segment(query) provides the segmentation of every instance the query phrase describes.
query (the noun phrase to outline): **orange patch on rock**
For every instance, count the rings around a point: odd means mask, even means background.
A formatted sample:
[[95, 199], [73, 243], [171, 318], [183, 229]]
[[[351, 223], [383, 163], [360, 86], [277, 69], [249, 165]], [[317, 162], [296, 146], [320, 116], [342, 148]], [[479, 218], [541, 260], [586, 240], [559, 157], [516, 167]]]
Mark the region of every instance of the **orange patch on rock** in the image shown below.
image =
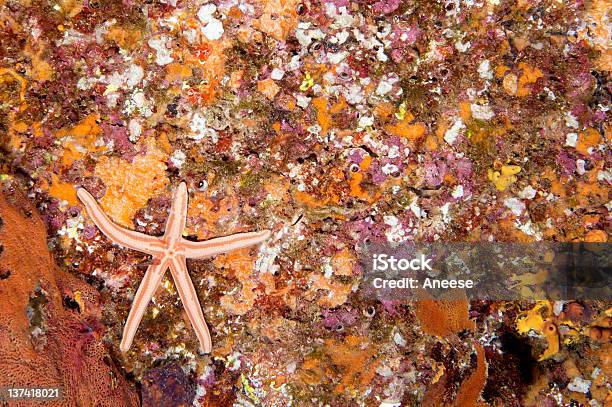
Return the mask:
[[457, 394], [454, 405], [456, 407], [473, 407], [486, 406], [487, 404], [479, 400], [485, 386], [488, 375], [488, 366], [483, 348], [479, 343], [475, 342], [474, 345], [476, 349], [477, 363], [475, 371], [466, 379], [462, 382], [458, 391]]
[[48, 191], [50, 195], [60, 200], [65, 200], [71, 205], [77, 205], [79, 201], [78, 201], [75, 187], [70, 183], [62, 182], [56, 174], [52, 174], [52, 181]]
[[279, 41], [285, 41], [287, 35], [297, 27], [298, 21], [296, 9], [299, 0], [263, 0], [263, 13], [259, 19], [253, 20], [253, 27], [270, 36]]
[[371, 166], [372, 157], [368, 155], [362, 161], [359, 166], [361, 171], [353, 172], [350, 173], [349, 185], [350, 187], [350, 195], [357, 198], [364, 200], [371, 203], [375, 201], [380, 195], [380, 192], [372, 193], [372, 194], [365, 190], [363, 188], [361, 184], [363, 180], [364, 176], [363, 171], [367, 170]]
[[329, 110], [330, 114], [335, 114], [340, 113], [340, 112], [348, 107], [346, 100], [343, 96], [340, 96], [337, 102], [332, 105]]
[[391, 125], [386, 125], [384, 128], [386, 132], [393, 135], [406, 138], [412, 141], [416, 141], [422, 138], [425, 133], [426, 129], [425, 124], [420, 122], [409, 124], [414, 120], [414, 116], [407, 112], [403, 120], [395, 124]]
[[258, 91], [268, 98], [270, 100], [272, 100], [280, 90], [280, 87], [276, 84], [274, 80], [270, 78], [263, 80], [257, 82], [257, 87]]
[[337, 371], [341, 372], [341, 379], [334, 389], [336, 393], [340, 394], [347, 391], [351, 392], [361, 390], [367, 387], [376, 375], [376, 361], [372, 360], [377, 351], [375, 347], [371, 346], [365, 338], [351, 335], [346, 337], [343, 341], [332, 339], [326, 339], [323, 351], [331, 360]]
[[386, 122], [392, 115], [395, 109], [394, 105], [388, 102], [382, 102], [377, 105], [374, 109], [374, 113], [377, 118], [384, 122]]
[[518, 229], [516, 225], [513, 217], [508, 217], [498, 221], [494, 228], [499, 230], [500, 237], [500, 241], [514, 242], [521, 243], [529, 243], [535, 241], [535, 237], [527, 234], [519, 229]]
[[335, 275], [346, 276], [351, 276], [353, 273], [353, 269], [356, 262], [355, 256], [351, 253], [349, 249], [345, 248], [343, 250], [335, 254], [332, 259], [331, 262]]
[[520, 97], [524, 97], [530, 95], [532, 92], [531, 86], [536, 83], [537, 80], [543, 77], [542, 71], [538, 68], [533, 68], [525, 63], [519, 63], [519, 67], [522, 71], [521, 75], [518, 79], [518, 83], [516, 95]]
[[471, 117], [472, 113], [471, 112], [471, 107], [470, 102], [466, 101], [459, 103], [460, 115], [460, 116], [464, 123], [468, 121]]
[[302, 364], [299, 376], [301, 381], [306, 384], [312, 386], [320, 385], [327, 374], [321, 359], [321, 354], [313, 353], [305, 356], [303, 364]]
[[69, 167], [75, 161], [83, 158], [88, 154], [101, 151], [106, 148], [94, 145], [102, 131], [97, 122], [99, 118], [96, 114], [92, 114], [87, 116], [79, 123], [71, 129], [61, 129], [55, 134], [56, 138], [63, 140], [64, 147], [61, 161], [62, 167]]
[[[331, 307], [331, 308], [339, 306], [343, 304], [347, 301], [349, 295], [352, 291], [352, 285], [326, 278], [323, 274], [315, 274], [310, 277], [311, 286], [307, 294], [308, 297], [313, 298], [319, 297], [316, 302], [323, 307]], [[318, 294], [320, 290], [323, 294]]]
[[440, 299], [442, 300], [427, 299], [415, 301], [415, 313], [424, 332], [430, 335], [445, 337], [465, 329], [473, 330], [476, 327], [475, 322], [469, 319], [469, 303], [463, 292], [460, 299]]
[[317, 121], [321, 129], [321, 135], [326, 135], [331, 125], [331, 117], [327, 107], [327, 99], [324, 97], [317, 97], [312, 100], [312, 103], [316, 110], [317, 114]]
[[142, 36], [141, 31], [137, 29], [133, 29], [126, 27], [116, 26], [112, 26], [106, 33], [105, 35], [107, 39], [116, 43], [120, 48], [127, 49], [132, 49], [136, 47], [140, 41]]
[[184, 64], [175, 62], [170, 64], [166, 66], [166, 75], [165, 80], [169, 82], [180, 82], [192, 76], [192, 69], [188, 66]]
[[[230, 232], [222, 224], [225, 219], [235, 219], [239, 207], [237, 198], [233, 195], [227, 195], [219, 200], [215, 201], [206, 193], [197, 193], [189, 200], [188, 215], [190, 217], [199, 218], [197, 228], [187, 228], [189, 232], [197, 235], [199, 240], [207, 239], [217, 236], [221, 233], [226, 234]], [[230, 233], [236, 233], [240, 231], [233, 231]]]
[[79, 14], [83, 9], [83, 2], [79, 0], [60, 0], [60, 5], [63, 12], [71, 18]]
[[600, 133], [595, 129], [589, 128], [585, 131], [580, 133], [576, 145], [576, 150], [581, 154], [586, 156], [590, 155], [589, 149], [596, 147], [600, 143], [601, 139]]
[[0, 144], [2, 144], [4, 139], [8, 141], [8, 147], [15, 151], [23, 151], [25, 147], [25, 139], [23, 135], [29, 130], [29, 126], [23, 122], [14, 122], [15, 114], [13, 111], [8, 114], [9, 128], [7, 133], [5, 137], [0, 137]]
[[159, 150], [152, 139], [147, 139], [146, 144], [147, 151], [145, 155], [137, 155], [131, 163], [116, 157], [101, 157], [95, 168], [95, 175], [101, 178], [106, 187], [106, 193], [99, 201], [100, 205], [112, 220], [123, 226], [132, 227], [132, 219], [135, 213], [145, 205], [149, 199], [164, 191], [169, 182], [166, 173], [166, 166], [167, 154]]
[[576, 186], [576, 193], [574, 197], [577, 200], [580, 207], [586, 207], [593, 204], [599, 204], [603, 205], [609, 201], [609, 189], [606, 185], [602, 185], [598, 179], [599, 168], [596, 167], [587, 173], [586, 176], [587, 180], [585, 181], [578, 182]]
[[329, 202], [329, 198], [318, 199], [312, 195], [302, 191], [295, 191], [294, 196], [295, 200], [300, 203], [310, 208], [320, 208], [326, 206]]
[[31, 75], [33, 80], [41, 82], [50, 81], [53, 77], [54, 71], [51, 65], [46, 61], [42, 59], [40, 51], [32, 57], [32, 70]]
[[609, 0], [594, 0], [587, 3], [587, 7], [585, 19], [588, 23], [585, 27], [578, 30], [578, 38], [584, 41], [592, 42], [596, 51], [598, 51], [599, 55], [595, 62], [596, 67], [601, 71], [612, 71], [612, 47], [610, 43], [610, 38], [612, 35], [612, 29], [610, 26], [610, 4]]
[[584, 239], [585, 242], [607, 242], [607, 233], [603, 230], [590, 230], [586, 235]]
[[19, 83], [20, 87], [19, 89], [20, 91], [19, 97], [21, 102], [25, 102], [25, 94], [26, 90], [27, 82], [24, 78], [12, 69], [8, 68], [0, 68], [0, 83], [9, 82], [15, 81]]
[[497, 67], [495, 73], [498, 78], [503, 78], [502, 82], [502, 86], [507, 93], [514, 96], [525, 97], [532, 93], [532, 85], [536, 83], [538, 79], [543, 78], [543, 73], [538, 67], [534, 68], [523, 62], [518, 65], [519, 74], [513, 73], [509, 67], [501, 65]]
[[227, 294], [222, 296], [220, 300], [221, 306], [229, 313], [235, 315], [244, 315], [252, 308], [260, 294], [258, 290], [256, 291], [258, 284], [253, 276], [255, 257], [250, 254], [250, 248], [237, 250], [216, 257], [213, 264], [218, 268], [227, 268], [232, 272], [241, 284], [241, 290], [236, 294]]
[[265, 181], [264, 182], [264, 188], [268, 194], [271, 199], [276, 200], [285, 200], [289, 191], [290, 183], [282, 177], [274, 177]]
[[[219, 90], [222, 78], [225, 76], [225, 65], [227, 57], [224, 51], [231, 45], [228, 41], [218, 41], [204, 42], [196, 53], [196, 55], [189, 55], [185, 57], [187, 63], [201, 68], [203, 74], [199, 85], [191, 88], [187, 91], [187, 98], [192, 104], [201, 105], [210, 105], [215, 101], [219, 94]], [[206, 53], [206, 57], [202, 59], [201, 49], [203, 48], [210, 50]]]

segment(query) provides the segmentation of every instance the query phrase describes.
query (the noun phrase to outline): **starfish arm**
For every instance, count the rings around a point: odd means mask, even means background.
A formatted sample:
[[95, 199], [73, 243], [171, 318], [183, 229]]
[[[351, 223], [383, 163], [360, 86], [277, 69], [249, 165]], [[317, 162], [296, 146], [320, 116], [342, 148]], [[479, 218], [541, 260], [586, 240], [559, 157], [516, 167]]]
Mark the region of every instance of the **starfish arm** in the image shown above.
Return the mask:
[[150, 254], [155, 254], [161, 250], [155, 246], [159, 246], [159, 239], [153, 236], [149, 236], [141, 233], [123, 228], [115, 224], [103, 211], [96, 202], [93, 196], [81, 187], [77, 192], [78, 197], [83, 203], [87, 212], [94, 222], [104, 235], [115, 243], [127, 248]]
[[182, 236], [186, 221], [188, 196], [186, 184], [182, 181], [177, 188], [174, 194], [169, 216], [166, 222], [165, 238], [170, 242], [177, 242]]
[[127, 319], [124, 328], [120, 348], [121, 352], [126, 352], [131, 346], [134, 337], [148, 304], [155, 293], [160, 284], [164, 274], [168, 266], [168, 262], [164, 260], [159, 264], [149, 266], [139, 287], [136, 293]]
[[184, 249], [185, 257], [193, 259], [203, 258], [258, 244], [266, 240], [270, 235], [270, 231], [266, 230], [258, 232], [239, 233], [223, 237], [215, 238], [205, 241], [197, 242], [193, 242], [183, 239], [181, 245]]
[[186, 268], [185, 259], [174, 257], [170, 264], [170, 268], [175, 284], [184, 307], [200, 344], [200, 351], [204, 353], [210, 353], [212, 349], [212, 343], [210, 333], [205, 320], [202, 310], [195, 288]]

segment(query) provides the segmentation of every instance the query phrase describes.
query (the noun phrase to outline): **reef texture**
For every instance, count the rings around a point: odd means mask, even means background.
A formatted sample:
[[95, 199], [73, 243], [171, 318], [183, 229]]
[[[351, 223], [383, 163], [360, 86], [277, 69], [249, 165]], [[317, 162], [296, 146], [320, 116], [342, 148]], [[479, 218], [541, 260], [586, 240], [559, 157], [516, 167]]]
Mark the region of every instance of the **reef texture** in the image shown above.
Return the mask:
[[[88, 281], [96, 290], [77, 289], [100, 309], [96, 320], [84, 318], [96, 308], [63, 309], [60, 282], [38, 294], [34, 277], [11, 275], [0, 284], [15, 284], [14, 293], [2, 295], [4, 319], [15, 320], [2, 333], [14, 332], [23, 343], [5, 352], [31, 349], [23, 306], [47, 301], [48, 323], [98, 321], [76, 337], [64, 324], [56, 340], [47, 335], [49, 366], [71, 340], [97, 350], [86, 359], [71, 347], [63, 367], [47, 377], [72, 379], [77, 366], [106, 373], [92, 374], [103, 390], [114, 362], [141, 387], [141, 402], [151, 405], [262, 406], [530, 405], [611, 405], [611, 304], [597, 301], [483, 302], [383, 302], [364, 294], [358, 249], [363, 242], [498, 241], [532, 242], [541, 240], [607, 242], [610, 231], [610, 44], [609, 1], [405, 0], [213, 0], [123, 0], [0, 0], [0, 113], [1, 179], [6, 186], [22, 179], [48, 226], [50, 248], [64, 271], [59, 281]], [[151, 235], [162, 235], [174, 187], [186, 181], [190, 197], [184, 238], [197, 240], [254, 230], [272, 230], [272, 237], [260, 248], [246, 249], [187, 264], [215, 344], [211, 355], [201, 355], [171, 278], [163, 281], [145, 315], [129, 353], [117, 353], [102, 366], [102, 336], [115, 352], [133, 297], [151, 258], [112, 244], [95, 227], [76, 197], [76, 188], [85, 187], [118, 225]], [[27, 367], [15, 368], [14, 380], [31, 381]], [[24, 260], [48, 263], [41, 239], [40, 260], [25, 252]], [[133, 393], [127, 390], [107, 396], [131, 401]], [[111, 379], [127, 388], [120, 373]], [[99, 389], [82, 397], [107, 395]]]
[[[127, 383], [119, 369], [115, 365], [102, 338], [106, 330], [100, 321], [101, 314], [96, 290], [75, 276], [58, 269], [46, 245], [47, 233], [43, 222], [29, 201], [19, 192], [5, 185], [0, 194], [0, 369], [0, 386], [24, 387], [59, 386], [63, 391], [63, 399], [59, 402], [50, 402], [45, 405], [69, 406], [138, 406], [138, 395], [133, 385]], [[10, 405], [38, 405], [39, 403], [19, 402]]]

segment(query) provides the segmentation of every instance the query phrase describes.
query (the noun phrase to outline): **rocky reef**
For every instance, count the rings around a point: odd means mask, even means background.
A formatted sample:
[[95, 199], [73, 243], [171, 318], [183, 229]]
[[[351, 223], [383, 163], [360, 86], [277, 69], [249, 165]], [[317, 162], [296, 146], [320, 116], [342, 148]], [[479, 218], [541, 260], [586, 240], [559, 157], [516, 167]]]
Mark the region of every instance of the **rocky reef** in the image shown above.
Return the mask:
[[[69, 400], [81, 400], [83, 405], [308, 406], [502, 405], [506, 406], [611, 405], [611, 303], [594, 299], [558, 301], [382, 301], [366, 293], [358, 248], [366, 242], [607, 242], [611, 232], [610, 215], [610, 8], [607, 1], [507, 0], [213, 0], [0, 0], [0, 184], [3, 188], [0, 272], [0, 349], [3, 383], [64, 385]], [[272, 230], [272, 237], [264, 245], [187, 263], [213, 338], [213, 353], [202, 355], [169, 275], [149, 305], [129, 353], [118, 352], [120, 337], [134, 294], [152, 258], [114, 245], [94, 226], [75, 193], [84, 186], [116, 224], [154, 236], [162, 235], [174, 188], [185, 181], [190, 198], [184, 238], [197, 241], [252, 230]]]

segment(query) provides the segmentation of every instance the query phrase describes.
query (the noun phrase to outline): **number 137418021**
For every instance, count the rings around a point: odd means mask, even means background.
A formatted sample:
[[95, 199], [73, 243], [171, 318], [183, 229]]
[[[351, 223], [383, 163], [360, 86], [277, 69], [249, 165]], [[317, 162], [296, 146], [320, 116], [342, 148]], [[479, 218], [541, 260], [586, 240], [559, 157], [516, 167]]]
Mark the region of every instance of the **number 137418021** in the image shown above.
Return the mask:
[[61, 387], [41, 387], [19, 386], [15, 386], [13, 387], [6, 387], [0, 388], [0, 400], [8, 401], [13, 400], [33, 400], [46, 401], [59, 400], [63, 398]]

